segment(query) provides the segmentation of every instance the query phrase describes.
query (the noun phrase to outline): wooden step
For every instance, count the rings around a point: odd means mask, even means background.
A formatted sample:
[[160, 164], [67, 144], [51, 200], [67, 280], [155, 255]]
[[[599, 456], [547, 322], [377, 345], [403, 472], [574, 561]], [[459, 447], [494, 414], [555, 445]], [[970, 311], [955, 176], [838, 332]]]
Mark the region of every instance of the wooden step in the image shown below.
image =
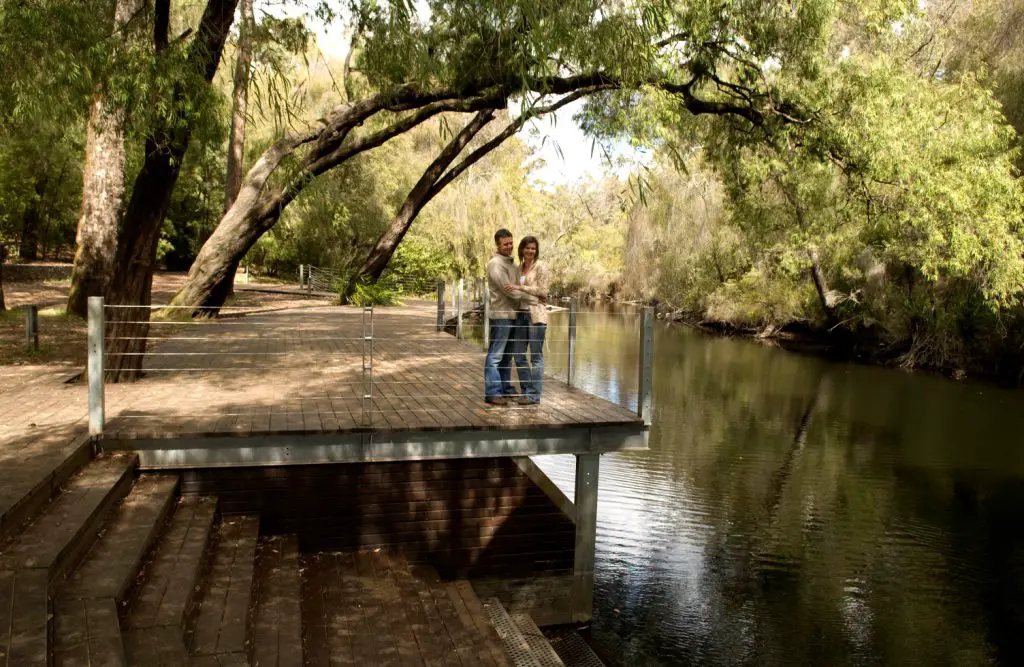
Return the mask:
[[432, 568], [425, 566], [412, 567], [400, 554], [381, 549], [353, 552], [321, 552], [303, 558], [303, 623], [306, 633], [306, 664], [312, 667], [344, 665], [399, 665], [512, 667], [510, 662], [478, 599], [467, 582], [443, 582]]
[[536, 624], [530, 615], [526, 613], [517, 613], [510, 616], [513, 623], [520, 632], [535, 657], [543, 667], [565, 667], [564, 663], [555, 651], [548, 640]]
[[249, 613], [253, 587], [254, 562], [259, 534], [259, 522], [257, 516], [233, 516], [223, 518], [214, 537], [211, 571], [205, 581], [196, 624], [190, 643], [190, 653], [195, 656], [214, 656], [237, 653], [243, 656], [248, 653], [248, 639]]
[[41, 569], [46, 571], [52, 584], [73, 568], [89, 548], [109, 512], [128, 492], [131, 487], [137, 458], [133, 456], [98, 456], [69, 481], [63, 492], [52, 501], [3, 548], [0, 557], [0, 570]]
[[10, 443], [4, 444], [9, 456], [0, 456], [0, 543], [12, 536], [50, 500], [71, 477], [82, 469], [92, 457], [92, 440], [83, 429], [61, 429], [55, 428], [32, 438], [22, 446], [10, 449]]
[[122, 667], [126, 664], [116, 601], [111, 597], [102, 598], [70, 599], [59, 602], [55, 611], [53, 667], [74, 667], [96, 665], [107, 667]]
[[544, 667], [544, 665], [534, 653], [519, 629], [512, 621], [504, 607], [497, 598], [485, 598], [482, 603], [494, 627], [515, 667]]
[[58, 586], [54, 608], [53, 650], [55, 667], [98, 664], [113, 666], [126, 665], [118, 615], [118, 610], [138, 572], [143, 560], [162, 529], [177, 495], [178, 479], [171, 476], [142, 476], [114, 512], [98, 540], [66, 582]]
[[193, 498], [179, 503], [149, 563], [145, 565], [135, 590], [131, 595], [124, 639], [128, 665], [174, 665], [187, 656], [185, 638], [190, 619], [193, 615], [200, 580], [206, 559], [206, 552], [215, 518], [216, 500], [209, 498]]
[[252, 648], [252, 664], [261, 667], [303, 667], [302, 618], [302, 589], [299, 559], [298, 541], [295, 535], [270, 537], [261, 541], [257, 550], [256, 567], [256, 601], [254, 610]]
[[165, 475], [142, 475], [112, 515], [106, 527], [81, 564], [58, 589], [57, 597], [59, 601], [92, 598], [113, 598], [118, 605], [124, 602], [129, 588], [137, 576], [144, 559], [163, 529], [177, 497], [178, 477]]
[[0, 665], [14, 667], [46, 667], [48, 653], [47, 636], [49, 605], [47, 592], [49, 581], [47, 572], [43, 569], [13, 571], [0, 571]]

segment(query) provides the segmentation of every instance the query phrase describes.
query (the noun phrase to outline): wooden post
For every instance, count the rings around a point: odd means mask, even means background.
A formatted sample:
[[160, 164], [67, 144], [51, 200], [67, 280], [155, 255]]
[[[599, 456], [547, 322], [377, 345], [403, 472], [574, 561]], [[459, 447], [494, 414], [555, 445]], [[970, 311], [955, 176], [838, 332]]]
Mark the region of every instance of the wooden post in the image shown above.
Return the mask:
[[29, 349], [33, 351], [38, 351], [39, 347], [38, 338], [38, 305], [28, 305], [26, 308], [26, 344]]
[[247, 264], [245, 267], [244, 265], [244, 284], [249, 284], [249, 276], [250, 272]]
[[104, 382], [104, 347], [105, 325], [104, 298], [94, 296], [88, 298], [87, 312], [88, 318], [88, 363], [87, 367], [88, 381], [88, 424], [90, 436], [98, 437], [103, 433], [105, 417], [104, 412], [105, 407]]
[[305, 265], [300, 263], [299, 268], [299, 287], [302, 288], [305, 286]]
[[593, 610], [595, 551], [600, 454], [576, 454], [575, 503], [575, 540], [573, 576], [571, 594], [571, 615], [573, 623], [582, 623], [591, 621]]
[[463, 337], [463, 311], [464, 281], [461, 277], [457, 283], [457, 299], [456, 297], [457, 304], [455, 308], [456, 312], [456, 339], [460, 341]]
[[483, 307], [483, 346], [486, 351], [489, 347], [490, 331], [490, 302], [489, 285], [486, 276], [483, 280], [482, 293]]
[[640, 323], [639, 373], [637, 413], [647, 426], [651, 424], [652, 398], [654, 330], [653, 326], [654, 320], [654, 309], [647, 305], [642, 311]]
[[578, 301], [577, 297], [569, 297], [568, 327], [567, 372], [567, 384], [571, 387], [575, 386], [576, 356], [576, 343], [577, 323]]
[[436, 284], [437, 292], [437, 314], [436, 331], [441, 332], [444, 327], [445, 305], [445, 281], [442, 279], [438, 279]]
[[363, 415], [363, 424], [372, 426], [372, 419], [373, 407], [372, 403], [373, 391], [373, 307], [363, 307], [363, 315], [362, 319], [363, 329], [363, 399], [362, 403]]

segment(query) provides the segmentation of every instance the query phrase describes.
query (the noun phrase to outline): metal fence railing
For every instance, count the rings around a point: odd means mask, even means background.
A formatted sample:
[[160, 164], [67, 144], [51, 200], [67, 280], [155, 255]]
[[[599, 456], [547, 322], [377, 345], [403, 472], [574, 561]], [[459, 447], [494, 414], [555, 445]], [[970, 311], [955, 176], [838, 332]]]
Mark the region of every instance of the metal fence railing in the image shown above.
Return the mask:
[[[422, 303], [394, 312], [385, 307], [327, 309], [251, 314], [241, 317], [188, 317], [189, 310], [164, 306], [112, 305], [97, 296], [89, 299], [88, 330], [89, 429], [92, 435], [102, 435], [105, 421], [105, 379], [128, 357], [136, 357], [147, 376], [179, 383], [180, 407], [186, 417], [255, 419], [269, 402], [284, 406], [284, 415], [310, 401], [327, 401], [340, 427], [409, 424], [443, 427], [451, 420], [448, 414], [476, 410], [481, 402], [482, 355], [478, 343], [487, 348], [489, 298], [483, 282], [437, 280], [434, 287], [437, 300], [436, 314]], [[581, 311], [575, 297], [554, 304], [544, 348], [545, 376], [564, 381], [571, 388], [582, 388], [577, 381], [578, 342], [582, 335], [587, 351], [608, 349], [639, 337], [639, 376], [628, 400], [617, 401], [629, 410], [636, 396], [635, 412], [650, 424], [654, 312], [649, 308], [617, 315], [616, 339], [608, 329], [606, 312]], [[222, 393], [222, 404], [191, 395], [187, 389], [199, 384]], [[476, 309], [483, 340], [470, 334], [463, 322]], [[138, 405], [120, 413], [123, 419], [144, 419], [149, 412]], [[456, 345], [438, 333], [449, 330], [462, 343]], [[507, 410], [531, 409], [527, 406], [508, 406]], [[621, 350], [625, 359], [638, 353]]]

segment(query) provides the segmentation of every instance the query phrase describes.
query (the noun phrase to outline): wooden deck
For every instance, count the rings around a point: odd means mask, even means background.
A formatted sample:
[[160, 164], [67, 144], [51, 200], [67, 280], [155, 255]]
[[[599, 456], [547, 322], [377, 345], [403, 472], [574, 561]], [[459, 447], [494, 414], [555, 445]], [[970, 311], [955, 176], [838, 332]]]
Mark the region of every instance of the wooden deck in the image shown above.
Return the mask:
[[401, 556], [378, 549], [353, 552], [318, 553], [303, 559], [303, 622], [306, 650], [306, 665], [422, 665], [511, 667], [512, 663], [475, 592], [467, 581], [442, 582], [430, 567], [411, 567]]
[[[437, 456], [510, 455], [612, 451], [646, 446], [646, 428], [637, 414], [547, 376], [540, 405], [492, 407], [483, 401], [483, 351], [478, 344], [436, 331], [436, 304], [422, 302], [407, 306], [375, 309], [371, 325], [360, 308], [333, 307], [284, 311], [201, 322], [155, 322], [152, 327], [174, 327], [174, 334], [153, 342], [145, 361], [146, 377], [139, 382], [106, 386], [107, 421], [103, 436], [103, 448], [139, 451], [144, 465], [172, 467], [358, 460], [389, 460]], [[252, 448], [243, 462], [232, 448]], [[245, 438], [244, 442], [223, 439], [229, 436]]]

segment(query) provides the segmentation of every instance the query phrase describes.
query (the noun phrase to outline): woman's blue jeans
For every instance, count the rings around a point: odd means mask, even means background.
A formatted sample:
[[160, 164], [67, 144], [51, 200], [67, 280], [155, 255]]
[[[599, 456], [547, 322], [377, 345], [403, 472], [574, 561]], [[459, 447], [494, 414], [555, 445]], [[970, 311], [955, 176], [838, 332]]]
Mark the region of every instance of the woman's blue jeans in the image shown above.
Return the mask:
[[516, 367], [522, 394], [533, 401], [539, 402], [543, 388], [544, 366], [543, 349], [546, 333], [546, 324], [533, 324], [529, 312], [519, 312], [517, 316], [514, 327], [511, 342], [513, 359]]

